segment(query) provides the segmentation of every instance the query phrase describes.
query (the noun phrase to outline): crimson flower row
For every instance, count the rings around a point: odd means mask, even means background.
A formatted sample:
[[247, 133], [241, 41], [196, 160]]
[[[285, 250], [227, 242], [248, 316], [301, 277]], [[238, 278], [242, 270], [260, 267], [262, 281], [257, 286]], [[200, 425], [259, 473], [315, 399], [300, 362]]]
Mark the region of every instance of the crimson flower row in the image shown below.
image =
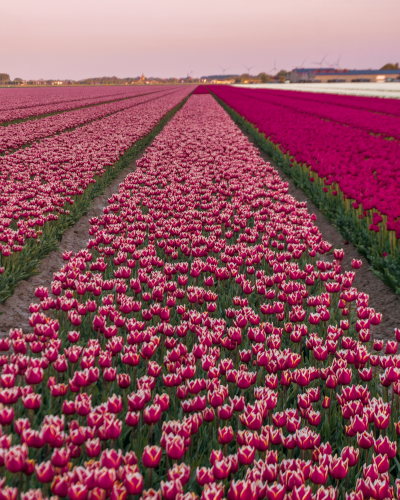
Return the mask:
[[281, 95], [283, 93], [287, 94], [294, 98], [305, 99], [313, 103], [318, 102], [326, 104], [330, 104], [347, 108], [352, 108], [356, 110], [365, 110], [374, 113], [397, 116], [398, 118], [400, 115], [400, 103], [397, 99], [374, 97], [370, 97], [355, 95], [333, 94], [326, 93], [308, 92], [304, 97], [303, 92], [283, 90], [273, 89], [268, 89], [277, 96]]

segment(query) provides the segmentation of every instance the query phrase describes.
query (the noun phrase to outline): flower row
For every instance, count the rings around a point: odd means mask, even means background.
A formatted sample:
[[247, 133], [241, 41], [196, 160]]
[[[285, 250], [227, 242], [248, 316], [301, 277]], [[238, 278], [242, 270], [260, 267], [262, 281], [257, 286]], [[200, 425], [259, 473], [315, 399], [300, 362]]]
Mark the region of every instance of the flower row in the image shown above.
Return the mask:
[[312, 103], [317, 103], [333, 105], [351, 109], [368, 111], [374, 114], [390, 115], [400, 117], [400, 103], [398, 99], [391, 99], [376, 97], [370, 97], [330, 93], [316, 92], [309, 92], [284, 90], [276, 89], [263, 90], [263, 92], [270, 92], [278, 97], [282, 95], [301, 100], [306, 100]]

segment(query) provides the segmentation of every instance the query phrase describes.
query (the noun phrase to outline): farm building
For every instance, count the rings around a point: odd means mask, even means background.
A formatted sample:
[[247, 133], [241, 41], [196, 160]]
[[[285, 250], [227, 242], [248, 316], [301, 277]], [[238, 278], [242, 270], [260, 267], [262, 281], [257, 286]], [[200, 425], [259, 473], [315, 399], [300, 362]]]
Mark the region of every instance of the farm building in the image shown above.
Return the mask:
[[392, 70], [339, 70], [332, 68], [294, 68], [291, 73], [291, 82], [295, 83], [308, 82], [322, 83], [341, 82], [381, 82], [392, 81], [400, 78], [400, 69]]

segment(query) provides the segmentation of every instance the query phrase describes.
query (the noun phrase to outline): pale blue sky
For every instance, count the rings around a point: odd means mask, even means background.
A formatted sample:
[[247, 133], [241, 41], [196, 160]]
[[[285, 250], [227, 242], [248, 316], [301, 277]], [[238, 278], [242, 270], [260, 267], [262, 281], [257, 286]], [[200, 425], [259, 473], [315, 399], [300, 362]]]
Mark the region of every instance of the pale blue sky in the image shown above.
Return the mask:
[[12, 78], [68, 78], [79, 79], [91, 76], [137, 76], [143, 72], [148, 76], [185, 76], [189, 70], [196, 76], [221, 73], [220, 65], [229, 69], [226, 73], [241, 73], [245, 71], [243, 65], [254, 66], [251, 73], [272, 70], [275, 58], [278, 69], [290, 69], [306, 60], [305, 66], [313, 66], [312, 61], [320, 61], [327, 52], [327, 61], [332, 62], [341, 55], [341, 66], [349, 68], [377, 68], [388, 62], [400, 62], [400, 35], [398, 24], [400, 17], [400, 0], [394, 0], [102, 0], [2, 0], [0, 10], [0, 72], [9, 73]]

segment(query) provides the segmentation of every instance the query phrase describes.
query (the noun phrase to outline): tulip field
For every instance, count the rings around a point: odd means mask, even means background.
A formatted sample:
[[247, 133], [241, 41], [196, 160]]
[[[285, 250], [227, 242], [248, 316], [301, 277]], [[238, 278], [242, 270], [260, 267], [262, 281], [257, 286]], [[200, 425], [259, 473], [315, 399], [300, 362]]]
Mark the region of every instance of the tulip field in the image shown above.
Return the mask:
[[374, 270], [396, 293], [400, 294], [400, 127], [400, 100], [276, 90], [249, 89], [213, 86], [212, 91], [243, 123], [282, 168], [310, 197], [321, 210], [339, 229], [345, 238], [355, 243], [360, 252], [367, 257]]
[[[361, 261], [353, 259], [351, 271], [342, 269], [343, 251], [324, 240], [305, 204], [288, 195], [289, 188], [210, 93], [198, 87], [163, 128], [104, 207], [102, 216], [91, 218], [87, 247], [63, 254], [64, 263], [47, 287], [37, 287], [28, 310], [30, 331], [13, 328], [8, 337], [0, 338], [0, 500], [68, 499], [77, 500], [163, 499], [168, 500], [351, 500], [400, 498], [400, 458], [397, 445], [400, 428], [400, 329], [385, 343], [374, 336], [383, 317], [369, 305], [369, 296], [352, 286]], [[125, 100], [126, 109], [74, 130], [2, 157], [3, 176], [1, 209], [16, 226], [40, 236], [37, 226], [51, 228], [50, 215], [85, 189], [161, 116], [184, 100], [193, 89], [187, 87], [160, 92], [159, 97], [134, 107]], [[211, 89], [231, 105], [237, 97], [229, 89]], [[17, 184], [30, 181], [30, 191], [17, 190]], [[7, 236], [19, 233], [9, 225], [2, 228]], [[23, 203], [34, 203], [35, 216]], [[245, 96], [248, 110], [252, 97]], [[31, 195], [18, 200], [18, 193]]]
[[73, 129], [125, 110], [129, 109], [171, 93], [171, 89], [155, 92], [139, 97], [138, 95], [109, 103], [93, 105], [67, 113], [54, 114], [46, 117], [40, 120], [29, 121], [25, 121], [21, 123], [11, 124], [6, 127], [0, 127], [0, 153], [9, 152], [32, 143], [41, 139], [54, 136], [66, 130]]
[[113, 87], [112, 89], [105, 87], [85, 87], [81, 88], [64, 88], [56, 89], [47, 87], [43, 93], [40, 89], [28, 89], [20, 90], [0, 89], [0, 124], [4, 125], [13, 122], [36, 118], [55, 113], [70, 111], [76, 109], [124, 99], [159, 91], [157, 88], [139, 87]]
[[150, 134], [164, 116], [173, 110], [191, 91], [186, 87], [165, 87], [147, 95], [138, 96], [111, 103], [59, 114], [32, 121], [27, 121], [0, 128], [0, 151], [10, 147], [12, 152], [6, 151], [0, 158], [0, 302], [11, 295], [16, 284], [22, 279], [26, 279], [35, 272], [37, 261], [56, 247], [60, 235], [84, 213], [94, 195], [126, 165], [130, 149]]

